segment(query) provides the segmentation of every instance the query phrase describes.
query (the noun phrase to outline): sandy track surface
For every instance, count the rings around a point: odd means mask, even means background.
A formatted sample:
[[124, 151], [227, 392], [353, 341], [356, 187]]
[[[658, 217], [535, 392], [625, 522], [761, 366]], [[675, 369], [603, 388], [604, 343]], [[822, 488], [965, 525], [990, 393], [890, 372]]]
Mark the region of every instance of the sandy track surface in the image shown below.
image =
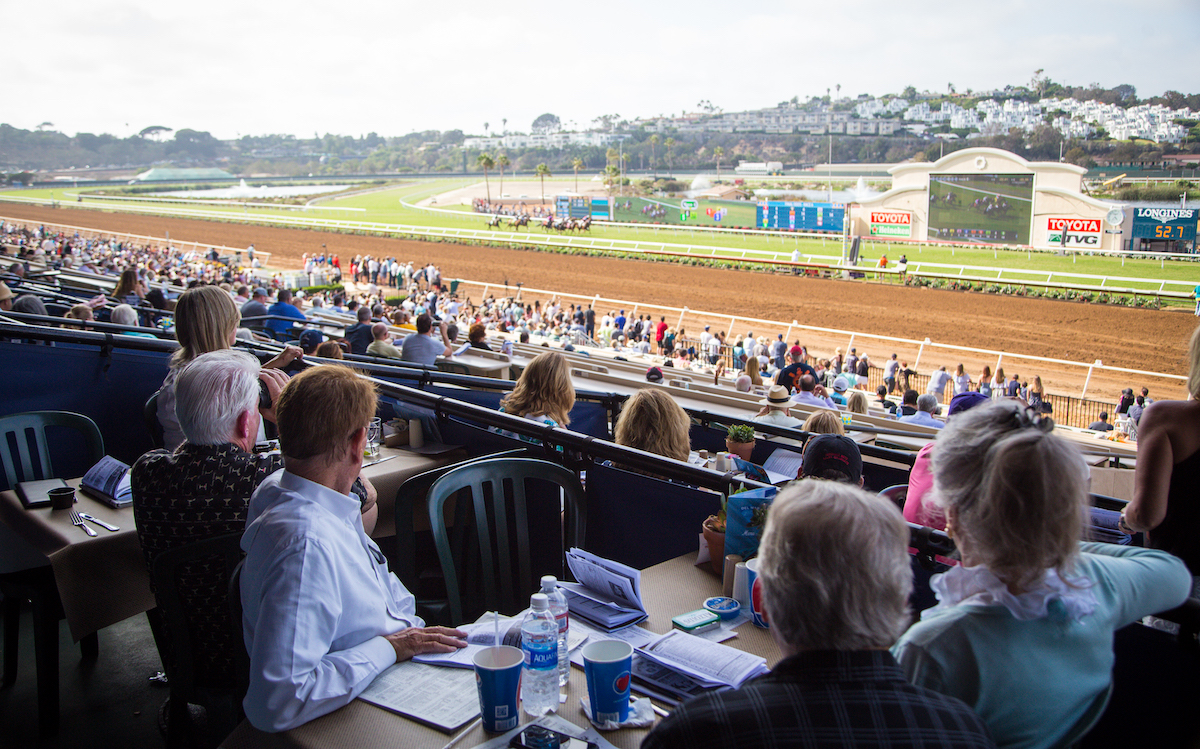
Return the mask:
[[[273, 266], [299, 268], [301, 253], [319, 251], [322, 245], [342, 258], [344, 268], [356, 253], [438, 264], [444, 277], [498, 284], [497, 295], [506, 280], [533, 288], [766, 319], [912, 339], [1077, 362], [1103, 361], [1107, 365], [1186, 375], [1186, 343], [1197, 321], [1192, 314], [878, 284], [699, 268], [647, 262], [561, 255], [510, 249], [421, 242], [303, 230], [58, 208], [6, 205], [0, 211], [10, 217], [161, 237], [169, 231], [174, 240], [244, 247], [250, 244], [272, 253]], [[1150, 387], [1152, 397], [1182, 397], [1185, 387], [1177, 381], [1096, 371], [1087, 390], [1091, 397], [1115, 399], [1122, 387]], [[1029, 378], [1039, 373], [1049, 391], [1078, 396], [1086, 369], [1026, 360], [1005, 360], [1005, 371]], [[984, 362], [995, 366], [995, 357], [925, 348], [920, 370], [963, 362], [974, 378]], [[913, 363], [917, 346], [859, 339], [854, 344], [879, 364], [893, 351]], [[832, 355], [834, 346], [847, 347], [847, 336], [793, 331], [815, 354]], [[738, 321], [733, 332], [773, 335], [777, 330]]]

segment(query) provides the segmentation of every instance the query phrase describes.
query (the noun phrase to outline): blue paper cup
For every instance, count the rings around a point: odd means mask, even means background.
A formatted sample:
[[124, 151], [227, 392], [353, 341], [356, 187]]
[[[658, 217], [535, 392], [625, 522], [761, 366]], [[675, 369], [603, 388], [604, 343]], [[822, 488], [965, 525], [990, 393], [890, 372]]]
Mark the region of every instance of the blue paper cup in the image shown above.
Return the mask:
[[754, 625], [764, 629], [769, 628], [769, 623], [762, 604], [762, 581], [758, 574], [759, 558], [756, 557], [746, 562], [748, 595], [751, 603], [750, 608]]
[[592, 720], [598, 723], [609, 722], [622, 722], [629, 717], [630, 684], [633, 648], [629, 643], [617, 640], [602, 640], [585, 644], [582, 653]]
[[480, 704], [483, 730], [495, 733], [508, 731], [518, 726], [520, 716], [518, 706], [519, 686], [524, 657], [521, 649], [508, 646], [482, 648], [473, 658]]

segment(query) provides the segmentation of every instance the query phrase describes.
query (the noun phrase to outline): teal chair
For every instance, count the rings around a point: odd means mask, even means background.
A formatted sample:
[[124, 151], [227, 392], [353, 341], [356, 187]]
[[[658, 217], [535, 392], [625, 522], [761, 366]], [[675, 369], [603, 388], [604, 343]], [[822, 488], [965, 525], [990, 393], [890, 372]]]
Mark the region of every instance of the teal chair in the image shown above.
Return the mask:
[[5, 488], [13, 488], [17, 482], [59, 477], [52, 467], [49, 441], [45, 433], [48, 427], [62, 427], [72, 429], [81, 434], [85, 441], [86, 460], [89, 466], [99, 461], [104, 455], [104, 443], [99, 429], [93, 420], [82, 414], [59, 411], [32, 411], [0, 417], [0, 457], [3, 463]]
[[[18, 632], [21, 601], [29, 601], [33, 611], [40, 731], [45, 736], [57, 730], [59, 710], [59, 684], [58, 623], [64, 616], [53, 573], [45, 557], [31, 567], [28, 559], [39, 557], [22, 539], [15, 537], [8, 540], [0, 554], [0, 588], [3, 594], [4, 638], [4, 684], [15, 682], [17, 670]], [[12, 489], [18, 482], [60, 477], [53, 468], [47, 428], [60, 427], [75, 430], [84, 438], [84, 458], [90, 466], [105, 456], [103, 439], [96, 424], [85, 415], [70, 412], [34, 411], [0, 417], [0, 461], [3, 465], [5, 488]], [[98, 636], [93, 632], [79, 641], [83, 658], [94, 659], [98, 654]]]
[[[477, 461], [452, 469], [432, 483], [428, 495], [430, 521], [447, 595], [452, 623], [462, 623], [490, 609], [511, 615], [527, 607], [529, 595], [539, 589], [540, 575], [554, 572], [561, 580], [566, 548], [580, 545], [585, 537], [586, 499], [576, 474], [553, 462], [524, 458], [497, 458]], [[447, 503], [455, 499], [452, 516], [447, 518]], [[541, 569], [534, 569], [534, 551]], [[556, 546], [543, 542], [553, 537]], [[532, 538], [537, 537], [537, 548], [533, 549]]]

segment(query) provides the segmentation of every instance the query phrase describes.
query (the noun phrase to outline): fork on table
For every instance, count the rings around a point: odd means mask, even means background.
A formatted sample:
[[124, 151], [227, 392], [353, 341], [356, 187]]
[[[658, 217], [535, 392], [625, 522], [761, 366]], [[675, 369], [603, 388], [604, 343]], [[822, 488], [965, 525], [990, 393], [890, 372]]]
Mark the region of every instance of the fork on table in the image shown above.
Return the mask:
[[98, 535], [95, 531], [85, 524], [85, 522], [75, 510], [71, 510], [71, 523], [81, 528], [86, 532], [88, 536], [94, 537]]

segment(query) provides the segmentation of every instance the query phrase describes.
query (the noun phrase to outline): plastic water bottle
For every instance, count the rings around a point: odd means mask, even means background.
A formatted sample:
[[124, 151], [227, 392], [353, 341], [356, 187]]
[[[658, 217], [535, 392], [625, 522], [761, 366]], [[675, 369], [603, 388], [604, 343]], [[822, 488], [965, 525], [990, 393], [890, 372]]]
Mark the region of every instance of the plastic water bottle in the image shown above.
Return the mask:
[[560, 687], [568, 684], [570, 673], [570, 664], [567, 646], [569, 627], [569, 609], [565, 594], [558, 588], [556, 578], [552, 576], [542, 576], [541, 581], [541, 592], [549, 598], [550, 610], [554, 615], [558, 626], [558, 675]]
[[559, 688], [557, 683], [558, 653], [557, 643], [558, 625], [551, 610], [548, 597], [542, 593], [536, 593], [531, 596], [531, 612], [526, 615], [521, 627], [524, 662], [521, 683], [521, 698], [525, 712], [535, 717], [557, 710], [559, 702]]

